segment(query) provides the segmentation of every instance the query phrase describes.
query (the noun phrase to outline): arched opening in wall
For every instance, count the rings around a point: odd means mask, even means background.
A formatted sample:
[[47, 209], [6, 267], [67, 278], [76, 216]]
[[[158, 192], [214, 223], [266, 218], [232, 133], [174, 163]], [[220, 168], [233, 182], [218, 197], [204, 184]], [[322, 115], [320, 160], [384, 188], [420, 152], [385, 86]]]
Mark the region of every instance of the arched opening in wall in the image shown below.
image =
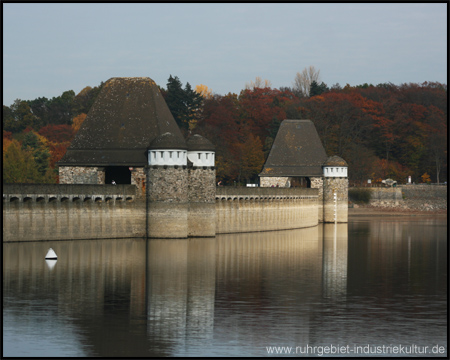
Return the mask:
[[307, 188], [311, 188], [311, 182], [309, 177], [293, 177], [291, 180], [291, 187], [298, 187]]
[[117, 184], [131, 184], [131, 172], [127, 166], [110, 166], [105, 168], [105, 184], [111, 184], [113, 180]]

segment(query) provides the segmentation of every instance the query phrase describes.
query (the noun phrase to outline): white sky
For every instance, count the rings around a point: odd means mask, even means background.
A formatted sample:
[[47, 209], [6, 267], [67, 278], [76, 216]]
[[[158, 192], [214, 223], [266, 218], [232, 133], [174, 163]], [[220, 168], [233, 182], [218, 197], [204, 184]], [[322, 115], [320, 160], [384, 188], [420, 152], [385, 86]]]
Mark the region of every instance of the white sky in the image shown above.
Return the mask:
[[292, 86], [296, 73], [311, 65], [320, 71], [321, 80], [330, 86], [339, 82], [340, 86], [390, 82], [395, 84], [430, 81], [447, 82], [447, 3], [313, 3], [257, 4], [223, 3], [211, 4], [99, 3], [95, 4], [83, 3], [9, 3], [3, 4], [3, 104], [10, 106], [15, 99], [32, 100], [41, 97], [51, 98], [73, 89], [77, 95], [85, 86], [96, 86], [112, 77], [144, 76], [152, 78], [159, 86], [166, 87], [169, 75], [178, 76], [184, 85], [188, 82], [192, 85], [205, 84], [217, 94], [237, 93], [258, 76], [271, 81], [273, 87]]

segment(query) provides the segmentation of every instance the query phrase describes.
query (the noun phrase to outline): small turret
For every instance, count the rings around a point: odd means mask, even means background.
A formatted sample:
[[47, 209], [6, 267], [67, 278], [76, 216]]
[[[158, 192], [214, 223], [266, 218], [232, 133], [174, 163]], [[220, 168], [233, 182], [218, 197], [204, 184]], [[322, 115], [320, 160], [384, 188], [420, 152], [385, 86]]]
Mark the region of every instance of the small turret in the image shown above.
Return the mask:
[[148, 153], [148, 165], [153, 166], [187, 166], [187, 149], [185, 144], [181, 144], [177, 137], [173, 133], [167, 132], [160, 135], [153, 140], [150, 145], [147, 149]]
[[215, 167], [215, 148], [213, 144], [208, 140], [200, 135], [197, 134], [190, 137], [187, 142], [187, 154], [189, 161], [191, 161], [195, 167]]
[[197, 237], [213, 237], [216, 233], [216, 223], [215, 196], [216, 192], [215, 155], [215, 148], [213, 144], [203, 137], [197, 134], [192, 136], [186, 141], [188, 154], [188, 188], [189, 202], [188, 225], [188, 236]]
[[187, 148], [185, 140], [177, 138], [172, 132], [165, 132], [154, 139], [147, 148], [148, 154], [148, 167], [146, 167], [146, 194], [148, 203], [147, 216], [147, 237], [152, 238], [186, 238], [188, 234], [188, 181], [187, 158]]
[[348, 170], [348, 165], [345, 160], [341, 158], [338, 156], [332, 156], [327, 159], [327, 160], [323, 165], [323, 173], [324, 177], [347, 177], [348, 175], [347, 168]]
[[348, 165], [345, 160], [338, 156], [331, 156], [324, 162], [323, 167], [323, 222], [328, 223], [326, 222], [344, 223], [348, 222]]

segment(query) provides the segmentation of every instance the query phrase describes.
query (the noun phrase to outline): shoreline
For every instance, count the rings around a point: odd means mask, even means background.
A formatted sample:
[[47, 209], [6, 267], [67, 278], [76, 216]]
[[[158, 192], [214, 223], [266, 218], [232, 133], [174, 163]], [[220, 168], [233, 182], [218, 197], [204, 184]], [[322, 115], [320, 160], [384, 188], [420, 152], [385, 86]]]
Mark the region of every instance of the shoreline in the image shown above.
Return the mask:
[[392, 207], [389, 208], [385, 207], [360, 206], [353, 208], [348, 208], [348, 217], [359, 216], [447, 216], [447, 210], [443, 209], [432, 211], [423, 211]]

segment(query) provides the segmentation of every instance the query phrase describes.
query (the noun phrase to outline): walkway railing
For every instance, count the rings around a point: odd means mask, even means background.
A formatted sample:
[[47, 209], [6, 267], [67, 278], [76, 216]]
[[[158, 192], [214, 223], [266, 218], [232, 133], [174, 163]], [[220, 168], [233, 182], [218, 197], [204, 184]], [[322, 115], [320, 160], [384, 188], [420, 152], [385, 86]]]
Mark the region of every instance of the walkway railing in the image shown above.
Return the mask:
[[3, 201], [12, 203], [17, 202], [26, 202], [30, 201], [37, 202], [45, 202], [86, 201], [91, 200], [96, 202], [103, 201], [133, 201], [136, 197], [136, 185], [108, 185], [86, 184], [3, 184]]

